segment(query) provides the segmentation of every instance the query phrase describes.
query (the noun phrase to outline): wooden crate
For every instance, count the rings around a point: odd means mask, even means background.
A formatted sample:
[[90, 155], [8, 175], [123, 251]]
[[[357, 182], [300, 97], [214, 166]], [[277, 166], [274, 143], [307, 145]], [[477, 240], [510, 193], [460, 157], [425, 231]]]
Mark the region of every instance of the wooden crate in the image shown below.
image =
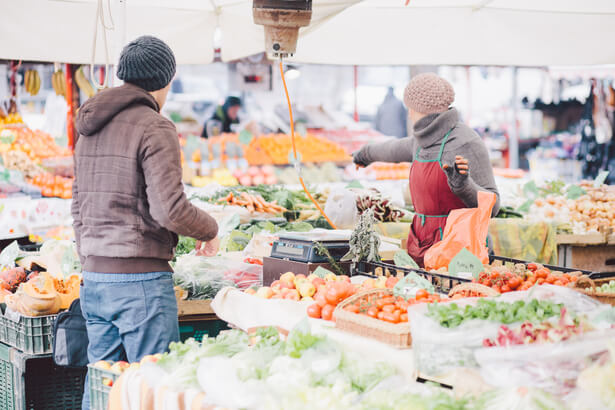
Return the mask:
[[598, 245], [607, 243], [607, 234], [603, 233], [595, 232], [596, 233], [580, 234], [557, 234], [557, 241], [558, 245]]
[[603, 243], [598, 245], [578, 245], [566, 244], [560, 245], [558, 250], [559, 256], [559, 263], [561, 266], [593, 271], [594, 272], [615, 272], [615, 243], [611, 244], [607, 243]]
[[206, 300], [178, 300], [178, 317], [192, 316], [215, 315], [215, 313], [211, 307], [211, 299]]

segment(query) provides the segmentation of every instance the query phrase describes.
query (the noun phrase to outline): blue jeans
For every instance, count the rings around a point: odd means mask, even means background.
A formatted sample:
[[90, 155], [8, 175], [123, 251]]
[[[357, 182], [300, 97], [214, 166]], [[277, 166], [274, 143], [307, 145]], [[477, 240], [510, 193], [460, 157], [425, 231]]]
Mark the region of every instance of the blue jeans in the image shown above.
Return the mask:
[[[81, 308], [85, 319], [89, 341], [88, 350], [88, 359], [91, 364], [101, 360], [137, 362], [147, 355], [166, 352], [170, 342], [179, 341], [178, 313], [171, 272], [160, 272], [137, 274], [112, 274], [83, 272], [83, 284], [80, 291]], [[89, 393], [89, 382], [86, 376], [82, 410], [90, 410]]]

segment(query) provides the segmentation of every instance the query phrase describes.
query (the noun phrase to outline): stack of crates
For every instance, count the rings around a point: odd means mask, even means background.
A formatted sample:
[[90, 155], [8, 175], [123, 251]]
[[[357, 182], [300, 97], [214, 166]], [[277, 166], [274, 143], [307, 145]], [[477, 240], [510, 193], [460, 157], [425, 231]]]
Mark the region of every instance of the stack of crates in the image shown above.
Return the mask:
[[70, 369], [55, 366], [51, 355], [53, 347], [53, 326], [57, 315], [37, 317], [7, 316], [4, 307], [0, 316], [0, 409], [15, 410], [37, 410], [54, 409], [77, 410], [81, 409], [81, 405], [86, 369]]
[[107, 369], [102, 369], [92, 364], [88, 365], [89, 375], [90, 403], [90, 410], [107, 410], [108, 408], [109, 395], [113, 384], [119, 378], [120, 374]]

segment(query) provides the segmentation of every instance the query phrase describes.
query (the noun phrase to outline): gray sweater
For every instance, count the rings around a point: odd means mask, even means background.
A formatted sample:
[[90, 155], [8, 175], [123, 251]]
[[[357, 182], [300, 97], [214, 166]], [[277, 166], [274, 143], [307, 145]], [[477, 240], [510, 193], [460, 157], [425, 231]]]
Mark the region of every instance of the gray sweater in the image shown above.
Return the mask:
[[[354, 154], [354, 162], [365, 166], [375, 161], [396, 163], [413, 161], [419, 148], [421, 148], [418, 158], [422, 160], [433, 160], [437, 158], [442, 140], [448, 131], [454, 127], [445, 145], [442, 157], [442, 164], [449, 164], [450, 168], [446, 172], [451, 190], [469, 207], [477, 207], [477, 194], [479, 190], [492, 192], [497, 195], [497, 201], [493, 209], [492, 215], [496, 215], [499, 210], [499, 196], [486, 146], [478, 134], [459, 120], [457, 109], [452, 108], [445, 112], [428, 115], [417, 122], [414, 126], [414, 135], [406, 138], [388, 141], [384, 143], [367, 145]], [[469, 164], [469, 173], [465, 175], [460, 174], [454, 166], [456, 154], [465, 157]]]

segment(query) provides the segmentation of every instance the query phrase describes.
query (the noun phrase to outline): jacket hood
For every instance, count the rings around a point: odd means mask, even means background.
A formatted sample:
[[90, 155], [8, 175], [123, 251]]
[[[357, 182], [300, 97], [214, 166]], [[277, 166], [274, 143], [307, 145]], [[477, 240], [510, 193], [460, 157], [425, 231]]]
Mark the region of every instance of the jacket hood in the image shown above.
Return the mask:
[[127, 108], [136, 105], [146, 105], [159, 113], [159, 107], [153, 96], [143, 89], [131, 84], [123, 84], [125, 85], [104, 90], [86, 101], [79, 110], [76, 121], [76, 127], [79, 134], [86, 136], [91, 136], [95, 134], [107, 125], [113, 118], [116, 115]]

